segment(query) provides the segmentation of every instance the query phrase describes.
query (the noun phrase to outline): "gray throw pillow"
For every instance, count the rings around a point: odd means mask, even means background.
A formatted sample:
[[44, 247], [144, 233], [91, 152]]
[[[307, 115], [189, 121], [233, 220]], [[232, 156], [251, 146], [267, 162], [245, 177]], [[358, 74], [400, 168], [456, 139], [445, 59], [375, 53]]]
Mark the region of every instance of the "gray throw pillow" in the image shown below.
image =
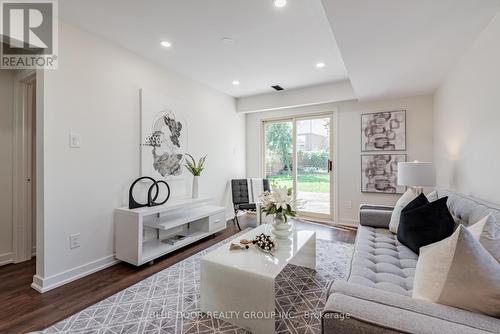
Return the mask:
[[426, 300], [496, 317], [500, 317], [500, 266], [497, 261], [464, 226], [459, 226], [451, 236], [439, 242], [420, 248], [420, 256], [417, 263], [412, 298]]

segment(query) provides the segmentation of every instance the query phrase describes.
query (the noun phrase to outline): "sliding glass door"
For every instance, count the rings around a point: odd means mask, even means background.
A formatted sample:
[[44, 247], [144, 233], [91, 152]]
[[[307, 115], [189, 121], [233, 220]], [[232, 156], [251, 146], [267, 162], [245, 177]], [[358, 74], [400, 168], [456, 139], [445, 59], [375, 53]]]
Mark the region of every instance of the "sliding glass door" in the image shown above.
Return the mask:
[[331, 117], [320, 117], [322, 118], [300, 119], [296, 119], [296, 197], [302, 204], [301, 211], [305, 214], [310, 215], [331, 216], [331, 182], [330, 178], [331, 160], [331, 132], [330, 128], [331, 124]]
[[279, 121], [264, 122], [265, 142], [265, 167], [265, 177], [270, 180], [272, 185], [281, 186], [286, 186], [293, 189], [293, 120], [281, 120]]
[[332, 114], [265, 121], [263, 125], [264, 135], [264, 165], [265, 177], [269, 179], [273, 185], [286, 186], [293, 189], [294, 196], [300, 204], [299, 213], [305, 217], [313, 217], [331, 220], [333, 215], [333, 183], [332, 174], [333, 170], [332, 157]]

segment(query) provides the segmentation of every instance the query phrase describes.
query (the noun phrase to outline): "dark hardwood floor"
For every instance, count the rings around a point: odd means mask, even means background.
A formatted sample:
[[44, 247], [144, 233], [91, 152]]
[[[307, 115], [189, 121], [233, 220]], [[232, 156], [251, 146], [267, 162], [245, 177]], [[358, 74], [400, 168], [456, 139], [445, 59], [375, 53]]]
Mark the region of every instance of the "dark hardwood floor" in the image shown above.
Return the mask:
[[[120, 263], [106, 269], [42, 294], [38, 293], [30, 287], [35, 270], [35, 259], [22, 263], [0, 267], [0, 333], [4, 334], [24, 333], [44, 329], [51, 325], [152, 275], [210, 246], [238, 233], [238, 229], [230, 222], [225, 230], [210, 238], [205, 239], [156, 260], [153, 265], [148, 265], [137, 267], [124, 263]], [[355, 231], [341, 228], [333, 228], [323, 225], [300, 221], [295, 225], [300, 229], [316, 230], [318, 238], [329, 240], [353, 243], [355, 238]], [[240, 220], [243, 229], [247, 226], [251, 226], [254, 219], [250, 216], [243, 216]]]

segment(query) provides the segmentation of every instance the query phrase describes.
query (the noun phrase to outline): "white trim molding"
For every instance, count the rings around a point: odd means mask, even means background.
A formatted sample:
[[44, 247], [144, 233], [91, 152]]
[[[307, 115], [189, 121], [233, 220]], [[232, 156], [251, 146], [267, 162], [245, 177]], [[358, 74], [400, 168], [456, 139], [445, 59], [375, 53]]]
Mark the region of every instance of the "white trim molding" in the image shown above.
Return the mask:
[[56, 288], [73, 281], [112, 266], [121, 261], [115, 259], [114, 255], [109, 256], [105, 257], [88, 263], [71, 269], [61, 273], [51, 276], [45, 278], [38, 275], [34, 275], [31, 287], [37, 291], [43, 293]]
[[357, 227], [359, 226], [359, 220], [347, 218], [339, 218], [339, 220], [338, 224], [343, 225]]
[[331, 182], [333, 182], [331, 196], [331, 202], [333, 213], [333, 218], [334, 224], [339, 221], [340, 200], [339, 185], [337, 166], [339, 166], [339, 129], [338, 125], [339, 121], [339, 111], [337, 107], [334, 107], [332, 113], [332, 121], [333, 123], [331, 127], [332, 137], [331, 150], [333, 150], [333, 154], [331, 157], [333, 165], [333, 169], [330, 174], [331, 178]]

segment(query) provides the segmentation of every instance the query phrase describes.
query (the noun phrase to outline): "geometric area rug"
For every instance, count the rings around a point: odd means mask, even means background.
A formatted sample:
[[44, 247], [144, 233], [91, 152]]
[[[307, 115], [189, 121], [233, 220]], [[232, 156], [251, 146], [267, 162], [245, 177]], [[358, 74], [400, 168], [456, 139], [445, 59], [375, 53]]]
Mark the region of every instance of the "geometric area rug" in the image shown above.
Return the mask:
[[[201, 313], [199, 308], [200, 290], [200, 260], [203, 255], [239, 236], [236, 235], [206, 249], [127, 288], [110, 297], [99, 302], [48, 328], [40, 333], [97, 334], [153, 333], [160, 334], [192, 333], [209, 334], [233, 334], [248, 333], [247, 331], [222, 320], [209, 317]], [[326, 289], [333, 280], [346, 278], [353, 250], [353, 244], [328, 241], [318, 239], [316, 244], [317, 250], [317, 266], [315, 270], [288, 264], [275, 280], [276, 314], [286, 314], [286, 317], [275, 319], [276, 333], [311, 334], [321, 332], [320, 315], [326, 300]]]

